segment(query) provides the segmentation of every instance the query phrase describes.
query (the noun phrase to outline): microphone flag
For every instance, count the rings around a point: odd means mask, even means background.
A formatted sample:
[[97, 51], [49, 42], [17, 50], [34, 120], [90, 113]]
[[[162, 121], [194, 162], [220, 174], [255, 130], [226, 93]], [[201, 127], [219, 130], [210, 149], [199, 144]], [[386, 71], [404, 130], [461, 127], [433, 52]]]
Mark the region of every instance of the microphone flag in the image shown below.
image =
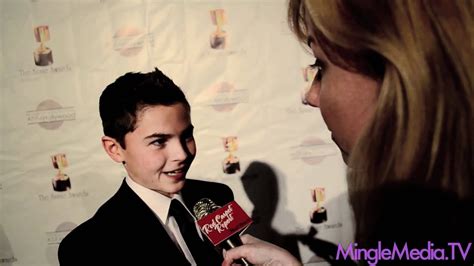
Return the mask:
[[235, 201], [232, 201], [227, 204], [217, 209], [198, 220], [197, 222], [201, 230], [208, 238], [212, 243], [215, 246], [228, 239], [234, 235], [239, 233], [248, 227], [253, 221], [245, 212]]

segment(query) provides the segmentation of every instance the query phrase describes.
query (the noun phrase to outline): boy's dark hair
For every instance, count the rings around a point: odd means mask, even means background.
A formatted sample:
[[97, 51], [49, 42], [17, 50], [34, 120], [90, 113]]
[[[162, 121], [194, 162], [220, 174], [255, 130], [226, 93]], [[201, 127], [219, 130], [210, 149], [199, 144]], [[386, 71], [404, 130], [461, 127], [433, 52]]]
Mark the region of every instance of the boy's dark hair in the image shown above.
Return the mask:
[[137, 115], [144, 107], [159, 105], [170, 106], [181, 102], [190, 113], [190, 106], [182, 90], [169, 78], [156, 67], [154, 71], [147, 73], [135, 73], [129, 72], [118, 78], [112, 83], [107, 86], [102, 93], [99, 100], [99, 110], [103, 128], [104, 135], [114, 138], [125, 150], [125, 135], [129, 132], [134, 132], [137, 120]]

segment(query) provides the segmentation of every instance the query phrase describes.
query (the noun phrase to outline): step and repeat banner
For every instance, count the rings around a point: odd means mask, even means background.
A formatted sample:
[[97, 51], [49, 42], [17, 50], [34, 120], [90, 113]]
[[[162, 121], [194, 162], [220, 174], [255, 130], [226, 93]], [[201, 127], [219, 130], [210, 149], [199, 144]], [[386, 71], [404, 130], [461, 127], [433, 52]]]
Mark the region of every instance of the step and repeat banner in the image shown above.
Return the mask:
[[325, 251], [339, 244], [347, 245], [352, 239], [353, 231], [345, 178], [345, 167], [318, 110], [301, 104], [301, 96], [308, 87], [314, 73], [306, 67], [313, 62], [312, 56], [294, 37], [286, 24], [286, 0], [225, 0], [219, 1], [171, 0], [0, 0], [0, 93], [0, 265], [58, 265], [57, 254], [58, 244], [73, 228], [93, 215], [98, 207], [116, 192], [125, 175], [124, 169], [108, 157], [101, 147], [102, 129], [98, 111], [98, 99], [104, 87], [126, 72], [148, 72], [158, 67], [181, 87], [190, 101], [198, 153], [187, 177], [225, 183], [233, 189], [236, 200], [255, 222], [247, 232], [284, 247], [309, 265], [327, 265], [322, 260]]

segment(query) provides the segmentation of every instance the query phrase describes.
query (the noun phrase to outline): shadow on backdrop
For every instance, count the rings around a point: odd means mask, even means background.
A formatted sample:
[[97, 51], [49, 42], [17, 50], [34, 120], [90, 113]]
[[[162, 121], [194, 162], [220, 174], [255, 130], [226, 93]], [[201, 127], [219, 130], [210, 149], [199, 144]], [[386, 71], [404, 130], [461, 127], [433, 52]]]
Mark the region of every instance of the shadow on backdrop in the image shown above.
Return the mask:
[[18, 260], [14, 257], [13, 251], [10, 242], [4, 230], [2, 225], [0, 225], [0, 264], [3, 266], [9, 266], [14, 265], [12, 264]]
[[315, 227], [311, 227], [309, 231], [306, 235], [297, 235], [296, 238], [301, 241], [301, 243], [309, 247], [309, 248], [314, 254], [323, 259], [331, 265], [336, 266], [355, 266], [358, 265], [349, 258], [347, 260], [341, 259], [343, 258], [336, 259], [336, 257], [338, 246], [331, 242], [324, 240], [316, 238], [318, 232]]
[[[298, 259], [301, 260], [301, 256], [298, 245], [298, 241], [307, 246], [314, 254], [330, 263], [332, 265], [357, 265], [351, 261], [336, 260], [337, 245], [333, 243], [320, 239], [316, 238], [317, 232], [317, 228], [311, 227], [307, 234], [282, 234], [272, 227], [272, 223], [279, 203], [280, 198], [277, 175], [270, 165], [262, 162], [255, 161], [250, 164], [241, 177], [244, 190], [254, 207], [251, 216], [254, 222], [247, 230], [246, 233], [279, 246], [285, 249]], [[282, 210], [289, 215], [294, 216], [292, 212], [288, 210]], [[290, 216], [288, 220], [292, 220]]]
[[241, 179], [245, 192], [252, 203], [254, 207], [251, 216], [254, 222], [247, 230], [246, 233], [279, 246], [286, 249], [294, 256], [299, 259], [301, 258], [298, 246], [298, 240], [296, 235], [288, 235], [282, 234], [272, 227], [272, 222], [276, 212], [279, 202], [279, 192], [277, 176], [272, 168], [267, 164], [262, 162], [254, 161], [248, 167], [242, 175]]

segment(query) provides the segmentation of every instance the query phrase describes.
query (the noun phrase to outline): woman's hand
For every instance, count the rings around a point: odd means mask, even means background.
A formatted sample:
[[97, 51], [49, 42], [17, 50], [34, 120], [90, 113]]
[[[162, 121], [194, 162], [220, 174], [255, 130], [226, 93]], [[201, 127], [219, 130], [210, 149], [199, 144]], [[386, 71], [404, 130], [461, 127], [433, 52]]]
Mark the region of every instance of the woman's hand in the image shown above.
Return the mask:
[[244, 245], [236, 247], [226, 251], [224, 255], [224, 260], [221, 266], [228, 266], [232, 265], [233, 261], [241, 258], [245, 258], [250, 263], [254, 265], [277, 266], [300, 266], [302, 264], [286, 250], [275, 245], [251, 236], [251, 235], [246, 234], [240, 237]]

